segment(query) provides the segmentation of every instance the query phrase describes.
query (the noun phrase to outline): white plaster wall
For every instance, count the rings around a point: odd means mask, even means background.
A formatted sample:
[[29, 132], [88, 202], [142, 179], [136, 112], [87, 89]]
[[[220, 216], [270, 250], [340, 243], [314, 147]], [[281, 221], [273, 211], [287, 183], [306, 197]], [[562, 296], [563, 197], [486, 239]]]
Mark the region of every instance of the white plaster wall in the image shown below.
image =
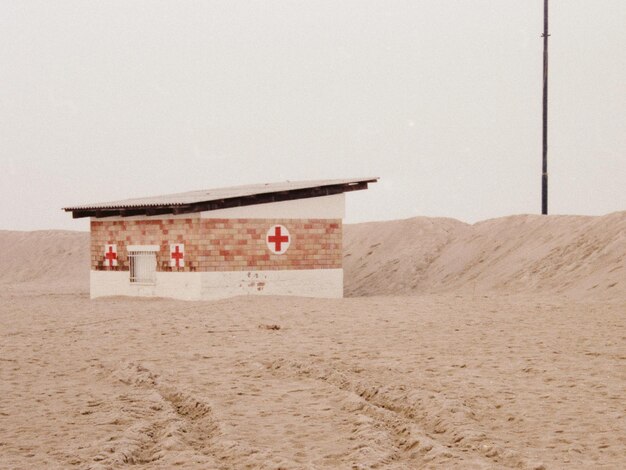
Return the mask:
[[167, 297], [185, 300], [216, 299], [242, 295], [289, 295], [324, 298], [343, 298], [343, 269], [316, 269], [310, 270], [251, 271], [178, 273], [174, 272], [157, 272], [156, 285], [144, 285], [130, 284], [129, 273], [125, 271], [91, 271], [90, 282], [90, 292], [91, 298], [120, 295], [124, 296]]
[[343, 219], [345, 216], [345, 194], [342, 194], [285, 201], [245, 206], [201, 212], [201, 218], [221, 218], [225, 219], [242, 218], [262, 219], [269, 218], [306, 219]]
[[343, 298], [343, 269], [313, 269], [311, 270], [281, 270], [259, 271], [207, 272], [202, 272], [202, 299], [215, 299], [241, 295], [288, 295], [324, 298]]
[[130, 283], [130, 276], [128, 271], [91, 271], [90, 273], [90, 294], [91, 298], [106, 296], [116, 296], [167, 297], [184, 300], [199, 300], [201, 291], [201, 273], [193, 272], [157, 272], [155, 285], [145, 285]]

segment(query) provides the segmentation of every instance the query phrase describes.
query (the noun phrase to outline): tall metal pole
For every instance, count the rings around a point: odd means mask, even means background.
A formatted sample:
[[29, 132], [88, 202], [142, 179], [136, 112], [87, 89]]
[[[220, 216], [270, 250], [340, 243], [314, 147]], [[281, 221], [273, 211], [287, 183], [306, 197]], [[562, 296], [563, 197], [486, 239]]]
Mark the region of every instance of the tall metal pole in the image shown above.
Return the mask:
[[543, 137], [542, 141], [543, 145], [542, 152], [542, 215], [548, 215], [548, 169], [547, 162], [548, 140], [548, 40], [549, 36], [548, 25], [548, 0], [544, 0], [544, 16], [543, 49]]

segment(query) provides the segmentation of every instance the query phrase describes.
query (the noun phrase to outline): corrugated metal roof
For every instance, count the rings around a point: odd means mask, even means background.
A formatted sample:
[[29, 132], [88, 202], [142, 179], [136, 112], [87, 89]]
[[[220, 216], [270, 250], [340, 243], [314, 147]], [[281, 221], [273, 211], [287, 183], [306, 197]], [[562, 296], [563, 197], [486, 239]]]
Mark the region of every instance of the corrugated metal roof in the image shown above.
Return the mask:
[[365, 178], [326, 180], [268, 183], [201, 190], [158, 196], [137, 198], [67, 207], [62, 208], [66, 211], [73, 211], [103, 209], [119, 209], [164, 206], [174, 206], [191, 204], [272, 193], [286, 192], [304, 189], [340, 185], [347, 185], [368, 182], [376, 182], [378, 177]]

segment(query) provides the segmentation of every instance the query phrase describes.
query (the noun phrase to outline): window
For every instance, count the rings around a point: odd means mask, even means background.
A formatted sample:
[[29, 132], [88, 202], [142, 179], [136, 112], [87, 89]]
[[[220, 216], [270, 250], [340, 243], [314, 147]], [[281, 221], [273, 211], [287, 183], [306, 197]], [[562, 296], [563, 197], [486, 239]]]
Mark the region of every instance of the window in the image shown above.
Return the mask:
[[157, 268], [156, 253], [159, 247], [149, 246], [129, 246], [128, 251], [130, 271], [130, 280], [131, 284], [142, 284], [146, 285], [155, 284], [156, 280], [156, 266]]

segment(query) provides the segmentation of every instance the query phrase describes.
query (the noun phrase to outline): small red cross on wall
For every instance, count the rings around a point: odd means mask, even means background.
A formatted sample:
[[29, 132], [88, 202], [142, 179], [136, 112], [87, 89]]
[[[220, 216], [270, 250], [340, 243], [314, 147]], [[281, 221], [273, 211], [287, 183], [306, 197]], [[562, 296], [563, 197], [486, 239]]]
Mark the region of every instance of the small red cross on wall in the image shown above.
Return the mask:
[[105, 253], [104, 255], [105, 259], [105, 263], [108, 262], [108, 266], [110, 267], [117, 266], [117, 256], [116, 249], [115, 245], [105, 245]]
[[170, 252], [171, 260], [170, 265], [177, 268], [184, 267], [184, 244], [174, 244], [170, 246]]
[[271, 251], [276, 254], [283, 254], [288, 248], [291, 241], [288, 230], [284, 226], [280, 225], [275, 225], [268, 231], [267, 240], [267, 245], [270, 250]]

